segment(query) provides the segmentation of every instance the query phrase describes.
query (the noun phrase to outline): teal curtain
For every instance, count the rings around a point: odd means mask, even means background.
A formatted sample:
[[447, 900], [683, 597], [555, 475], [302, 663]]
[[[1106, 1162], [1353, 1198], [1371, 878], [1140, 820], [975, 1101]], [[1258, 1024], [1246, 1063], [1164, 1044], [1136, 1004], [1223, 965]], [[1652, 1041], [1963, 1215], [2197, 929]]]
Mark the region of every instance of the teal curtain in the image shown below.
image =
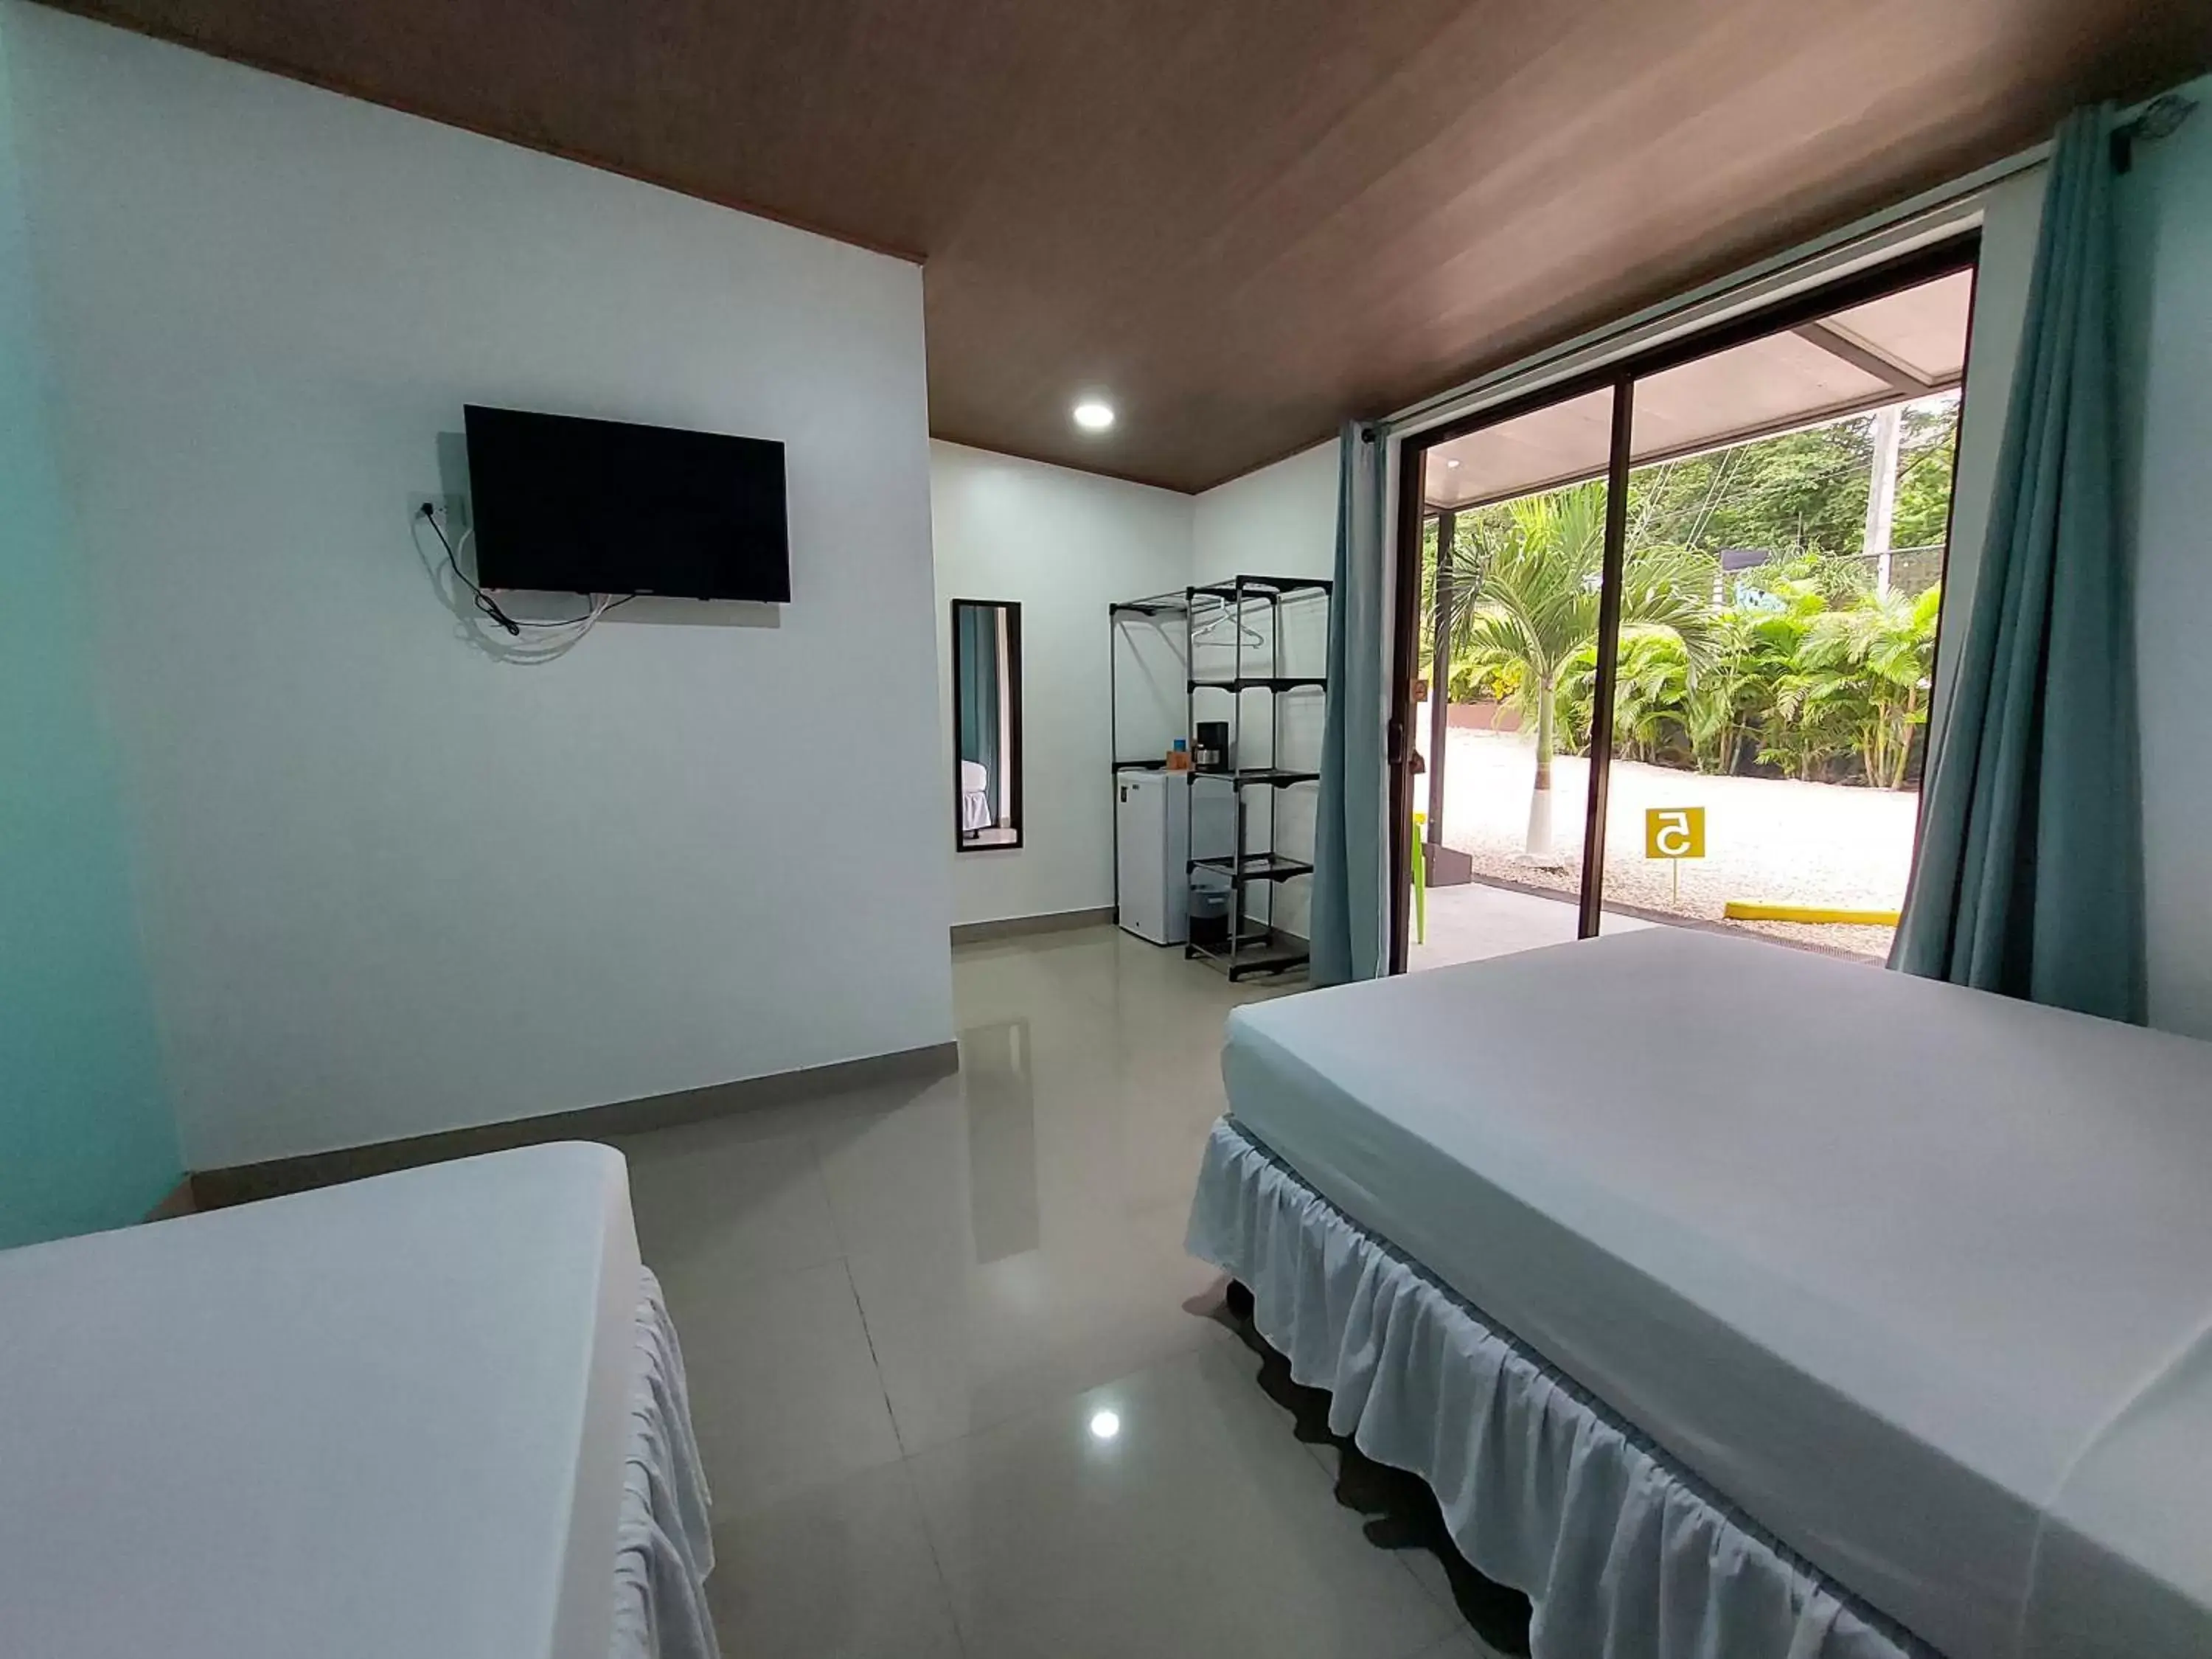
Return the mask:
[[2138, 1024], [2145, 1013], [2143, 884], [2133, 609], [2124, 551], [2114, 445], [2111, 111], [2077, 111], [2060, 129], [2051, 161], [2039, 239], [1985, 543], [1923, 805], [1919, 853], [1891, 965], [1906, 971]]
[[1382, 555], [1387, 447], [1382, 428], [1348, 422], [1340, 437], [1339, 511], [1328, 649], [1329, 692], [1326, 711], [1318, 800], [1310, 927], [1311, 979], [1320, 986], [1372, 978], [1382, 972], [1387, 961], [1384, 716], [1386, 580]]
[[957, 609], [956, 629], [956, 660], [960, 715], [957, 738], [960, 758], [981, 764], [989, 773], [995, 805], [999, 781], [1000, 715], [1000, 706], [999, 613], [996, 607], [962, 604]]

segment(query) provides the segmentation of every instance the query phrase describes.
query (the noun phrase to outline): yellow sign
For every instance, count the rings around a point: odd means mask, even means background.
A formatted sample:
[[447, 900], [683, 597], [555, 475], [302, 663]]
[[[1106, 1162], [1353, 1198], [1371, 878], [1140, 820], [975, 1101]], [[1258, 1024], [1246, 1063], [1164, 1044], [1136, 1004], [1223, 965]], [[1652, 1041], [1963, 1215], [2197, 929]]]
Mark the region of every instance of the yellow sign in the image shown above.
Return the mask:
[[1646, 857], [1650, 860], [1703, 859], [1705, 854], [1705, 808], [1699, 806], [1646, 809]]

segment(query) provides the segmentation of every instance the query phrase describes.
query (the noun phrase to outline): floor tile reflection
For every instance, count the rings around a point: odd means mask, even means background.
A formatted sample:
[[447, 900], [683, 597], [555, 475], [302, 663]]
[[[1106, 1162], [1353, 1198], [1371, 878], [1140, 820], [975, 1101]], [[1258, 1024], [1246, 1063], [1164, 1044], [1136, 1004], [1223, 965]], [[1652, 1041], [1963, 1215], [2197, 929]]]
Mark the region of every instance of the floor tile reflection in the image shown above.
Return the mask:
[[860, 1469], [896, 1461], [901, 1453], [847, 1266], [837, 1261], [803, 1271], [740, 1279], [703, 1277], [684, 1264], [665, 1274], [665, 1286], [690, 1375], [693, 1419], [720, 1519], [739, 1516]]
[[915, 1458], [913, 1468], [968, 1651], [975, 1656], [1054, 1655], [1061, 1659], [1248, 1654], [1409, 1659], [1451, 1631], [1451, 1617], [1388, 1554], [1364, 1544], [1358, 1516], [1332, 1502], [1325, 1475], [1285, 1431], [1285, 1423], [1253, 1384], [1249, 1355], [1233, 1343], [1209, 1346]]
[[717, 1527], [709, 1600], [725, 1652], [732, 1656], [837, 1656], [837, 1659], [940, 1659], [963, 1651], [908, 1466], [892, 1463], [819, 1486]]
[[1030, 1023], [1024, 1018], [978, 1025], [961, 1033], [960, 1045], [969, 1164], [969, 1201], [976, 1263], [982, 1265], [1037, 1249], [1040, 1241], [1035, 1091]]
[[1301, 1444], [1297, 1409], [1269, 1392], [1264, 1362], [1224, 1312], [1219, 1275], [1182, 1252], [1182, 1232], [1204, 1135], [1224, 1104], [1218, 1066], [1223, 1023], [1237, 1006], [1298, 988], [1228, 984], [1211, 969], [1105, 927], [963, 947], [953, 954], [962, 1064], [958, 1076], [782, 1106], [627, 1140], [641, 1247], [666, 1284], [691, 1372], [694, 1411], [717, 1504], [716, 1619], [732, 1654], [1030, 1656], [1310, 1654], [1339, 1659], [1462, 1659], [1477, 1653], [1442, 1568], [1420, 1568], [1403, 1538], [1375, 1539], [1377, 1515], [1340, 1490], [1332, 1446]]

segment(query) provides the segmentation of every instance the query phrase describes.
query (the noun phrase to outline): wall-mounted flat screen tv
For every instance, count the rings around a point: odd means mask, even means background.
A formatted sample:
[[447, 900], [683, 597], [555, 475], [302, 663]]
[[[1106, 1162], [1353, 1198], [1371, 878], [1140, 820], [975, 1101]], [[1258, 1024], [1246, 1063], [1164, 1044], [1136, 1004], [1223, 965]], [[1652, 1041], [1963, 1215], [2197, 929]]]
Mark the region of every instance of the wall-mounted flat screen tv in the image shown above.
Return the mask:
[[605, 594], [641, 594], [782, 603], [791, 599], [784, 445], [771, 441], [469, 405], [465, 422], [477, 582], [486, 588]]

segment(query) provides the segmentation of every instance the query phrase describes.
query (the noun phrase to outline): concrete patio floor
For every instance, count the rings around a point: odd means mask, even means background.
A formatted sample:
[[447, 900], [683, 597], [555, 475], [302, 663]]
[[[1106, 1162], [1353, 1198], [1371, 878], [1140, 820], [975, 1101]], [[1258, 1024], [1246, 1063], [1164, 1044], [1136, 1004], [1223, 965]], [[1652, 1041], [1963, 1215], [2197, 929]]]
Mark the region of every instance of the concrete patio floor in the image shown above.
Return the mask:
[[[1571, 941], [1577, 937], [1577, 908], [1571, 901], [1474, 883], [1431, 890], [1426, 894], [1426, 938], [1409, 947], [1408, 967], [1412, 971], [1502, 956]], [[1639, 918], [1607, 913], [1601, 927], [1606, 933], [1638, 930], [1657, 925]]]
[[[1902, 904], [1911, 863], [1918, 804], [1917, 793], [1762, 777], [1711, 776], [1619, 759], [1613, 765], [1605, 871], [1607, 900], [1717, 923], [1729, 900], [1888, 910]], [[1579, 888], [1589, 763], [1580, 757], [1561, 756], [1554, 761], [1554, 839], [1563, 863], [1556, 872], [1531, 867], [1522, 857], [1534, 771], [1533, 743], [1521, 733], [1455, 729], [1449, 738], [1443, 840], [1474, 858], [1477, 873], [1534, 886], [1556, 886], [1569, 898]], [[1707, 857], [1673, 868], [1644, 857], [1644, 809], [1692, 805], [1707, 811]], [[1892, 933], [1888, 927], [1761, 922], [1731, 924], [1737, 930], [1878, 960], [1887, 956]], [[1426, 805], [1425, 779], [1418, 801]]]

